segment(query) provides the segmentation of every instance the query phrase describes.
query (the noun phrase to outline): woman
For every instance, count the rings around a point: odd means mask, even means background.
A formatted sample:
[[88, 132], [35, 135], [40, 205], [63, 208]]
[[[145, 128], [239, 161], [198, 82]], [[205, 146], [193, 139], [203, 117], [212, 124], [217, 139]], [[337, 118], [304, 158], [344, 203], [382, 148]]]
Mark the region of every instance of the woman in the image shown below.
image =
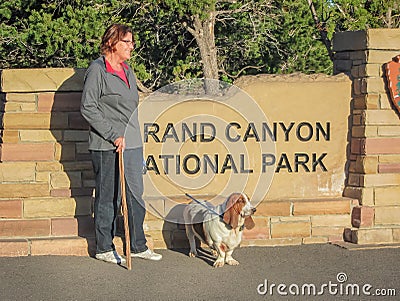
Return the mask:
[[89, 148], [92, 159], [96, 185], [95, 192], [94, 212], [96, 243], [96, 259], [119, 264], [126, 262], [116, 251], [113, 242], [116, 230], [116, 219], [121, 205], [118, 162], [118, 154], [124, 152], [126, 184], [126, 195], [129, 219], [131, 256], [154, 260], [160, 260], [163, 256], [155, 253], [146, 246], [146, 240], [143, 228], [145, 213], [145, 206], [142, 198], [143, 190], [143, 148], [138, 119], [137, 109], [139, 100], [135, 76], [132, 70], [125, 61], [129, 59], [134, 46], [132, 31], [127, 25], [114, 24], [106, 29], [101, 42], [101, 50], [102, 56], [92, 62], [86, 72], [81, 104], [81, 113], [90, 125], [89, 140]]

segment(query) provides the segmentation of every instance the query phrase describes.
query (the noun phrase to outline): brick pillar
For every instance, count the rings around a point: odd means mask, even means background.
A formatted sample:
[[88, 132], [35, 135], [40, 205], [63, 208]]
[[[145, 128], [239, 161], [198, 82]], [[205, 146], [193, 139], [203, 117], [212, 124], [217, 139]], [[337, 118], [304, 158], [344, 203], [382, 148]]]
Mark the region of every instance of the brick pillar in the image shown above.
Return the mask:
[[400, 54], [400, 29], [370, 29], [365, 31], [345, 32], [337, 33], [334, 38], [334, 50], [335, 54], [334, 73], [344, 72], [352, 78], [352, 112], [349, 131], [348, 176], [344, 195], [349, 197], [358, 199], [360, 205], [353, 207], [352, 218], [352, 228], [345, 231], [345, 239], [352, 242], [361, 244], [374, 243], [387, 243], [400, 242], [400, 116], [391, 103], [386, 85], [385, 70], [385, 64], [391, 61], [393, 57]]
[[[17, 237], [46, 237], [83, 235], [90, 227], [92, 195], [94, 184], [91, 161], [87, 150], [88, 126], [79, 113], [80, 101], [84, 70], [66, 69], [23, 69], [3, 70], [1, 74], [1, 86], [0, 107], [2, 126], [0, 145], [0, 239], [9, 239]], [[17, 251], [23, 255], [27, 252]], [[28, 252], [34, 253], [34, 249]]]

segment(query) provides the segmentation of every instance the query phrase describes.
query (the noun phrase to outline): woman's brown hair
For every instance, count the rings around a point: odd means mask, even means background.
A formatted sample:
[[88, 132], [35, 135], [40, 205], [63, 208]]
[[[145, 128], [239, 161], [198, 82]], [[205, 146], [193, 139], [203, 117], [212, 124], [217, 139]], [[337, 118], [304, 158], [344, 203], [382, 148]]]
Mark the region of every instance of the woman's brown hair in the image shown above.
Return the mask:
[[111, 24], [106, 30], [102, 38], [100, 48], [101, 54], [105, 54], [108, 53], [113, 52], [114, 48], [114, 46], [126, 36], [126, 34], [131, 33], [132, 35], [132, 29], [129, 27], [125, 25], [121, 24]]

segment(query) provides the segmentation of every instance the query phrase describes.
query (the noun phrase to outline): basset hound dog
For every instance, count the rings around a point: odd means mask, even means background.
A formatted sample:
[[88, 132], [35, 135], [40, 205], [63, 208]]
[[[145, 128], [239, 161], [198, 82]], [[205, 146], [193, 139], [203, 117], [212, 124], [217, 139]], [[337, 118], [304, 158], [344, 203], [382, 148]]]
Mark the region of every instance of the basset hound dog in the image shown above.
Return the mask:
[[237, 265], [240, 263], [232, 257], [233, 250], [241, 243], [244, 228], [251, 229], [255, 226], [252, 216], [256, 210], [251, 204], [247, 196], [243, 193], [232, 193], [222, 204], [215, 206], [208, 202], [195, 200], [188, 204], [184, 210], [183, 215], [185, 223], [186, 232], [190, 245], [189, 257], [194, 257], [198, 256], [196, 245], [195, 237], [197, 237], [212, 249], [217, 257], [213, 265], [215, 267], [222, 267], [225, 263], [229, 265]]

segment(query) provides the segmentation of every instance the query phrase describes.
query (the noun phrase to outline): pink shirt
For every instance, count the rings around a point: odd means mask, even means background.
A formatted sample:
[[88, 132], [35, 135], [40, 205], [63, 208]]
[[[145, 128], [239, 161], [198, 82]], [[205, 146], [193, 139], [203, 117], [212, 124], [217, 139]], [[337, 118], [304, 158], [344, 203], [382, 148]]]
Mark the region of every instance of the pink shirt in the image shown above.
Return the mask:
[[118, 76], [126, 83], [128, 87], [130, 87], [125, 73], [125, 69], [128, 69], [128, 67], [125, 62], [121, 64], [123, 68], [121, 70], [117, 71], [113, 69], [110, 63], [106, 60], [105, 59], [106, 63], [106, 71], [110, 73], [115, 74]]

